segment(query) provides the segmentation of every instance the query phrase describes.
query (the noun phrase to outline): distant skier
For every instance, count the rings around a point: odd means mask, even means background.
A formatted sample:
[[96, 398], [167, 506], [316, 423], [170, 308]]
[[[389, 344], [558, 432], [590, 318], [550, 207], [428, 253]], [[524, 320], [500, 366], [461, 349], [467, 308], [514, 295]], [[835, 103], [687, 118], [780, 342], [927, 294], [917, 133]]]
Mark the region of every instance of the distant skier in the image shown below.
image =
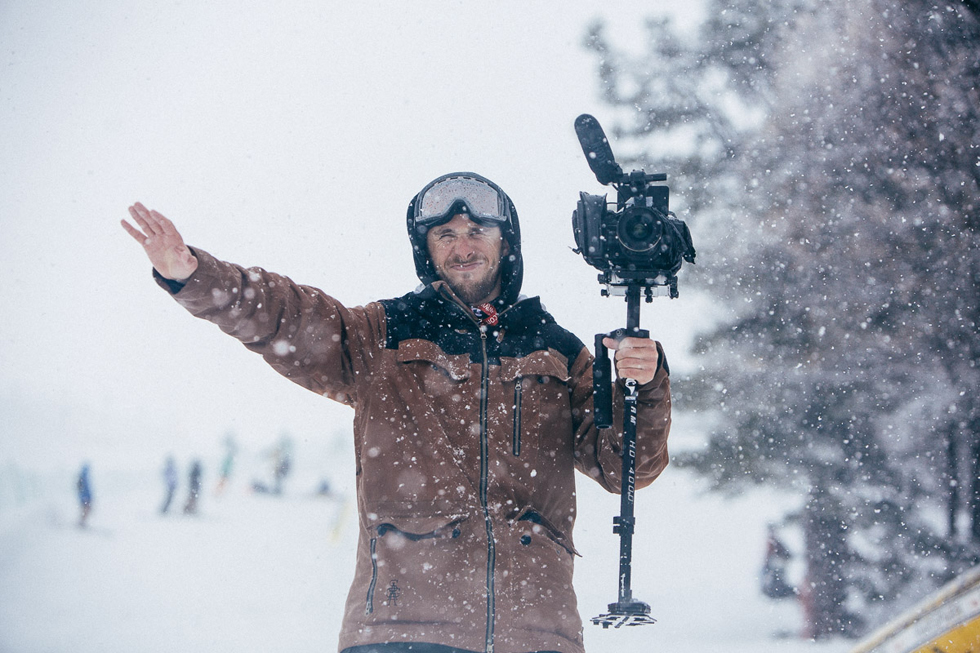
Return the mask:
[[87, 521], [91, 511], [92, 501], [92, 490], [89, 476], [90, 468], [89, 463], [84, 463], [76, 481], [76, 486], [77, 494], [80, 505], [80, 511], [79, 527], [84, 528], [87, 526]]
[[183, 510], [184, 514], [196, 514], [197, 510], [197, 504], [201, 489], [203, 469], [200, 461], [195, 460], [192, 464], [189, 475], [189, 484], [188, 497]]
[[281, 495], [283, 490], [283, 482], [290, 472], [292, 467], [292, 444], [291, 440], [287, 435], [283, 435], [273, 454], [273, 467], [274, 483], [273, 492], [277, 495]]
[[314, 493], [316, 496], [323, 497], [332, 497], [333, 493], [331, 485], [329, 478], [324, 477], [320, 482], [316, 489]]
[[163, 475], [165, 486], [165, 498], [160, 510], [161, 514], [167, 514], [175, 494], [178, 481], [178, 475], [176, 463], [173, 457], [169, 456], [166, 460]]
[[215, 494], [220, 496], [224, 491], [230, 478], [232, 472], [237, 451], [237, 446], [233, 435], [229, 433], [224, 440], [225, 448], [225, 454], [220, 467], [218, 483], [215, 490]]

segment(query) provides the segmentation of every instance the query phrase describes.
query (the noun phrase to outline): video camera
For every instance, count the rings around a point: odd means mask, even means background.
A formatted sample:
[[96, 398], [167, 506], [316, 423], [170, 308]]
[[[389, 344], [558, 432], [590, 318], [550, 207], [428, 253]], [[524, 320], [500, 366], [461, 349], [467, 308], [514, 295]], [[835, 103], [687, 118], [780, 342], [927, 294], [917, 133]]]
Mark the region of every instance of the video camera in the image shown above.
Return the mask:
[[582, 254], [588, 264], [600, 270], [598, 281], [606, 286], [602, 291], [603, 296], [625, 294], [628, 286], [638, 286], [644, 288], [647, 301], [652, 299], [654, 286], [666, 286], [671, 299], [678, 296], [676, 275], [684, 261], [694, 264], [696, 254], [688, 227], [669, 210], [669, 187], [653, 183], [666, 181], [666, 173], [648, 174], [641, 170], [625, 173], [615, 159], [608, 141], [598, 121], [592, 115], [584, 114], [575, 119], [575, 130], [590, 167], [602, 185], [611, 185], [617, 189], [616, 209], [611, 211], [605, 195], [592, 195], [582, 192], [572, 220], [577, 253]]
[[[620, 341], [627, 337], [648, 338], [650, 333], [640, 328], [640, 296], [642, 290], [647, 301], [652, 301], [654, 287], [667, 287], [670, 298], [678, 297], [676, 274], [684, 262], [694, 263], [695, 253], [688, 226], [669, 211], [669, 188], [653, 183], [666, 181], [666, 174], [648, 174], [640, 170], [626, 174], [616, 161], [601, 126], [594, 117], [584, 114], [575, 119], [575, 129], [590, 167], [601, 184], [614, 186], [618, 192], [616, 209], [611, 211], [605, 197], [582, 193], [572, 219], [577, 254], [582, 254], [588, 264], [600, 270], [599, 281], [605, 285], [602, 295], [625, 295], [627, 303], [627, 326], [595, 337], [596, 354], [593, 364], [593, 420], [598, 429], [613, 427], [612, 375], [610, 355], [604, 341], [607, 337]], [[608, 604], [609, 612], [592, 618], [592, 622], [604, 628], [650, 624], [657, 622], [650, 614], [650, 605], [633, 598], [631, 586], [632, 540], [635, 522], [634, 506], [638, 388], [636, 379], [626, 378], [623, 387], [621, 506], [620, 516], [614, 517], [614, 532], [620, 535], [620, 564], [617, 602]]]

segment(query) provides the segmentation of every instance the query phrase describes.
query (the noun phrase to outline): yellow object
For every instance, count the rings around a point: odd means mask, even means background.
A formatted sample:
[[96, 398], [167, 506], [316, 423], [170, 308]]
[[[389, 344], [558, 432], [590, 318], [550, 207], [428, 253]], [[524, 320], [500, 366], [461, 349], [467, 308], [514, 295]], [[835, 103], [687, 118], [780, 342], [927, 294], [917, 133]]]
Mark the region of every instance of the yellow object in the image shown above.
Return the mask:
[[923, 647], [917, 649], [915, 653], [967, 653], [980, 652], [980, 619], [974, 618], [973, 620], [944, 634]]
[[851, 653], [980, 653], [980, 568], [976, 568], [948, 584], [911, 610], [872, 634], [858, 645]]

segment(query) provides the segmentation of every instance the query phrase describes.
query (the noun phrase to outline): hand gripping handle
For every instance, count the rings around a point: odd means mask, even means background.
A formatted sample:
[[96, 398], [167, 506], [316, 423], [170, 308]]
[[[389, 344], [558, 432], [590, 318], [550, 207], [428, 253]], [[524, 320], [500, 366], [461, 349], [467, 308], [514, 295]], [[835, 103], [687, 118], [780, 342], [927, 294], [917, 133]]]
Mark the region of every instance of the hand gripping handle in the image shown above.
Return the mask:
[[645, 330], [620, 328], [615, 331], [595, 336], [595, 358], [593, 364], [593, 386], [594, 420], [597, 428], [608, 428], [613, 426], [612, 405], [612, 395], [613, 381], [611, 360], [609, 356], [608, 348], [603, 344], [603, 339], [608, 337], [620, 342], [626, 336], [644, 338], [649, 338], [649, 332]]

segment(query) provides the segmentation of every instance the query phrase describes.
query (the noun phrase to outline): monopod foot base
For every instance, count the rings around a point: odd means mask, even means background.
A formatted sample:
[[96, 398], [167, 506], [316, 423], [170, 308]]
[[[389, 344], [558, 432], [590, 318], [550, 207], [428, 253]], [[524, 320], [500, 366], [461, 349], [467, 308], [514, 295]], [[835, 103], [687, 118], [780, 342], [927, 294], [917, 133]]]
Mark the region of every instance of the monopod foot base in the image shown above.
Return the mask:
[[627, 603], [614, 603], [608, 605], [609, 612], [590, 619], [594, 625], [601, 625], [604, 629], [610, 627], [619, 628], [623, 626], [629, 626], [648, 625], [656, 623], [656, 619], [650, 616], [650, 608], [648, 604], [638, 601], [631, 601]]

